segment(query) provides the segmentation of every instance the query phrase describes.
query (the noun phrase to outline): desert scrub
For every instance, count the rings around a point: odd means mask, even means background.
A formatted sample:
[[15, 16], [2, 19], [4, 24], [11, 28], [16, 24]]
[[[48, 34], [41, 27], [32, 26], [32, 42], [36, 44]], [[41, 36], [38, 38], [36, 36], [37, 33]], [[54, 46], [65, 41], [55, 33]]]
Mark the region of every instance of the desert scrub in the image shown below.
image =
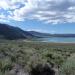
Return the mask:
[[5, 74], [0, 71], [0, 75], [5, 75]]
[[60, 75], [75, 75], [75, 54], [74, 54], [69, 58], [68, 58], [66, 62], [65, 61], [60, 69]]
[[66, 60], [64, 55], [63, 57], [61, 54], [54, 52], [49, 52], [44, 55], [46, 57], [43, 59], [46, 59], [48, 63], [52, 63], [51, 62], [57, 65], [58, 66], [62, 65], [62, 63]]
[[[68, 57], [71, 57], [69, 56], [73, 53], [75, 53], [75, 45], [70, 45], [72, 44], [68, 45], [69, 44], [65, 45], [67, 44], [63, 45], [65, 44], [48, 43], [44, 42], [46, 43], [42, 42], [32, 42], [34, 41], [29, 42], [21, 41], [17, 40], [17, 41], [15, 40], [13, 41], [6, 41], [0, 42], [0, 71], [3, 73], [7, 71], [10, 71], [14, 66], [14, 64], [16, 64], [21, 66], [25, 69], [23, 70], [27, 70], [29, 71], [33, 68], [31, 67], [36, 67], [36, 65], [41, 64], [50, 63], [48, 64], [52, 63], [57, 66], [60, 65], [61, 65], [63, 68], [62, 63], [65, 62]], [[0, 75], [2, 75], [1, 73]]]
[[7, 71], [12, 69], [12, 63], [9, 58], [2, 58], [4, 59], [0, 59], [0, 70], [3, 74], [6, 70]]

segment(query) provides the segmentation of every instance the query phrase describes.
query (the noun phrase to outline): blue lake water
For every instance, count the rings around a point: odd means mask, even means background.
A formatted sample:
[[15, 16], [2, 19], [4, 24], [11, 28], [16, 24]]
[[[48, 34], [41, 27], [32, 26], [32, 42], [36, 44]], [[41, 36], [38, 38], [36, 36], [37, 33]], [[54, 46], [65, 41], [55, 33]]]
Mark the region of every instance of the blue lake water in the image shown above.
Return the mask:
[[61, 43], [75, 43], [75, 37], [51, 37], [49, 38], [45, 38], [37, 39], [44, 42], [48, 42]]

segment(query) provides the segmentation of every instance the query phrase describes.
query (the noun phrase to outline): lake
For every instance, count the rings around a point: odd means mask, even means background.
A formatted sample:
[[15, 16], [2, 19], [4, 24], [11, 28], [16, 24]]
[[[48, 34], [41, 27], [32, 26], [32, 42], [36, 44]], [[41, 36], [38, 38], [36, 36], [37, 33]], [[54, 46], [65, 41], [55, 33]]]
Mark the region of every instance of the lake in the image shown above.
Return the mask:
[[49, 38], [40, 38], [36, 40], [44, 42], [48, 42], [61, 43], [75, 43], [75, 37], [51, 37]]

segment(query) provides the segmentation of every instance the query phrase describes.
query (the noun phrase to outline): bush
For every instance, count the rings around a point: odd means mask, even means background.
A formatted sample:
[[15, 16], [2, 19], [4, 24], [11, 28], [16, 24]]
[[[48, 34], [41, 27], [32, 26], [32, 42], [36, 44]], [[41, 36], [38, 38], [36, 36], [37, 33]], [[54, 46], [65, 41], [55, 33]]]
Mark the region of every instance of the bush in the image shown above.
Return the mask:
[[5, 59], [1, 60], [3, 59], [0, 59], [0, 70], [1, 72], [5, 72], [7, 70], [11, 70], [12, 68], [12, 61], [11, 63], [10, 59], [6, 58]]
[[55, 71], [51, 68], [49, 64], [43, 64], [45, 65], [39, 64], [37, 65], [35, 66], [37, 67], [32, 68], [31, 73], [30, 71], [31, 75], [55, 75]]
[[64, 62], [61, 68], [60, 69], [60, 75], [75, 75], [75, 55], [73, 55], [69, 58], [68, 59], [65, 63]]

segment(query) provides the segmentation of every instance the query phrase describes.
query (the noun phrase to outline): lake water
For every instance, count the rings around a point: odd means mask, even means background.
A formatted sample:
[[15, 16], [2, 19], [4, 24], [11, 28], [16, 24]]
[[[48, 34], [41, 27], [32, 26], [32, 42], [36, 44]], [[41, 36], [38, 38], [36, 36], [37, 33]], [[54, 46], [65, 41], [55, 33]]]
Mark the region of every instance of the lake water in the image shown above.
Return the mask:
[[37, 39], [44, 42], [48, 42], [61, 43], [75, 43], [75, 37], [67, 37], [69, 38], [65, 37], [51, 37], [49, 38], [45, 38]]

